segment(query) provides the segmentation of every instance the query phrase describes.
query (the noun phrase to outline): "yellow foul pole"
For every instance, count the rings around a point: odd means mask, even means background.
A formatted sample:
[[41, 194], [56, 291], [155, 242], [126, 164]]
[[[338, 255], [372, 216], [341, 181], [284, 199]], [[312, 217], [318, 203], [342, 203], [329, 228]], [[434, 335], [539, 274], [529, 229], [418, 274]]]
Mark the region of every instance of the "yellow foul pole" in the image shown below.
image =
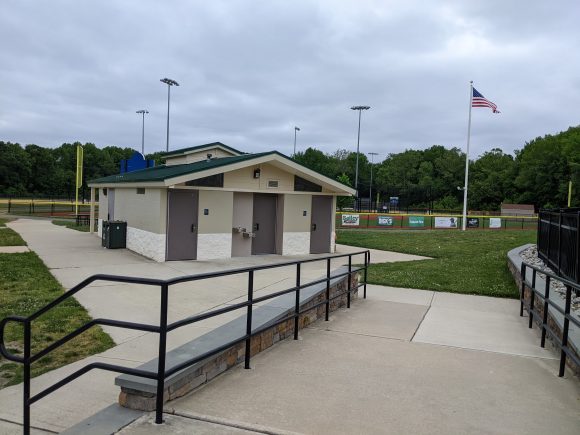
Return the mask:
[[82, 186], [83, 166], [83, 150], [82, 145], [78, 144], [77, 143], [76, 176], [75, 202], [75, 215], [78, 215], [78, 200], [79, 190]]

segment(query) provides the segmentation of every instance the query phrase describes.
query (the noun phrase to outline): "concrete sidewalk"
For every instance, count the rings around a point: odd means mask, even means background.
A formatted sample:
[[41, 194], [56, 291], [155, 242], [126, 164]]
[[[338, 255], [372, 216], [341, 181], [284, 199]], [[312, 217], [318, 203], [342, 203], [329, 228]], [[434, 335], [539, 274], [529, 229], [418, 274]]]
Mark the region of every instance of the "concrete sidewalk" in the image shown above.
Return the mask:
[[[90, 276], [98, 273], [119, 274], [138, 277], [169, 278], [191, 274], [271, 263], [278, 263], [305, 257], [261, 256], [214, 261], [190, 261], [157, 263], [126, 250], [107, 250], [101, 247], [100, 239], [95, 236], [54, 225], [46, 220], [18, 219], [7, 224], [20, 234], [32, 251], [36, 252], [63, 286], [68, 289]], [[61, 431], [75, 424], [117, 400], [119, 388], [114, 386], [115, 373], [96, 371], [85, 375], [32, 406], [32, 421], [41, 428], [53, 431]], [[94, 318], [107, 318], [154, 324], [159, 323], [159, 289], [149, 286], [96, 282], [75, 296]], [[210, 283], [200, 282], [172, 286], [169, 301], [169, 322], [236, 301], [247, 294], [246, 277], [242, 275], [213, 279]], [[33, 394], [85, 365], [87, 361], [99, 360], [121, 365], [137, 366], [157, 356], [158, 338], [156, 334], [104, 327], [118, 345], [103, 353], [32, 379]], [[21, 400], [22, 386], [18, 385], [0, 390], [0, 433], [8, 432], [8, 426], [14, 427], [11, 422], [20, 422], [22, 418]], [[287, 267], [255, 272], [256, 295], [283, 289], [293, 286], [295, 267]], [[239, 315], [238, 311], [174, 331], [168, 337], [168, 349], [172, 349], [199, 336]], [[372, 262], [423, 260], [423, 257], [371, 250]], [[302, 276], [304, 280], [318, 278], [326, 273], [325, 262], [303, 265]], [[362, 249], [338, 245], [339, 253], [356, 252]], [[332, 261], [333, 268], [343, 265], [346, 259]]]
[[[538, 332], [527, 329], [527, 320], [520, 318], [518, 301], [368, 285], [368, 300], [357, 299], [350, 308], [333, 313], [329, 322], [317, 322], [301, 332], [300, 341], [287, 340], [252, 358], [252, 371], [239, 367], [225, 373], [194, 393], [167, 404], [167, 426], [153, 426], [151, 415], [146, 415], [122, 430], [123, 434], [209, 433], [214, 434], [297, 433], [490, 434], [550, 433], [578, 434], [580, 425], [580, 385], [575, 377], [558, 378], [556, 354], [539, 347]], [[138, 276], [167, 277], [266, 262], [286, 261], [288, 257], [254, 257], [229, 261], [156, 263], [125, 250], [109, 251], [102, 249], [98, 238], [40, 221], [18, 221], [8, 224], [22, 235], [32, 250], [38, 253], [66, 288], [95, 273], [119, 273]], [[40, 433], [59, 432], [115, 402], [120, 391], [113, 385], [114, 373], [96, 371], [77, 380], [32, 406], [32, 421]], [[78, 298], [95, 317], [120, 317], [143, 322], [158, 323], [158, 292], [141, 286], [100, 284], [82, 291]], [[119, 345], [103, 353], [33, 379], [33, 392], [59, 379], [89, 361], [100, 360], [134, 367], [156, 355], [157, 336], [109, 331]], [[175, 286], [170, 295], [170, 320], [233, 302], [245, 295], [245, 281], [234, 278], [216, 281], [212, 286]], [[0, 433], [20, 433], [21, 409], [21, 385], [0, 390]], [[288, 268], [256, 275], [257, 295], [290, 286], [294, 270]], [[235, 313], [170, 333], [169, 348], [175, 347], [232, 318]], [[376, 251], [371, 254], [373, 262], [392, 260], [407, 261], [414, 257]], [[316, 277], [326, 272], [324, 265], [304, 267], [303, 277]], [[344, 251], [357, 248], [339, 247]]]
[[539, 347], [536, 331], [527, 330], [527, 321], [518, 317], [517, 301], [371, 286], [368, 299], [356, 301], [350, 310], [345, 309], [331, 317], [330, 322], [318, 322], [302, 332], [299, 341], [287, 340], [252, 359], [252, 371], [238, 367], [217, 378], [196, 392], [166, 405], [170, 425], [166, 428], [153, 425], [150, 416], [145, 416], [123, 430], [123, 434], [166, 434], [177, 419], [181, 428], [206, 423], [218, 424], [211, 433], [226, 433], [233, 428], [251, 431], [258, 427], [269, 427], [271, 433], [295, 432], [313, 434], [511, 434], [539, 433], [578, 434], [580, 426], [580, 387], [577, 378], [557, 378], [557, 361], [554, 354]]

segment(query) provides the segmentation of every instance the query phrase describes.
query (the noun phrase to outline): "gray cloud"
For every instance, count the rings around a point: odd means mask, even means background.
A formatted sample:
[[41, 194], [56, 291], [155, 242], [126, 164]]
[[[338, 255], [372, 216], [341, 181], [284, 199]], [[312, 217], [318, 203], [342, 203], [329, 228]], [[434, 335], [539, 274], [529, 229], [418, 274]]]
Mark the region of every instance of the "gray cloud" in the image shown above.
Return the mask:
[[291, 154], [294, 124], [299, 126], [298, 147], [315, 146], [331, 153], [338, 148], [355, 149], [357, 117], [348, 107], [360, 103], [373, 107], [362, 115], [361, 151], [387, 153], [439, 144], [464, 148], [466, 139], [469, 79], [488, 98], [497, 103], [503, 114], [493, 115], [488, 109], [473, 110], [472, 156], [498, 146], [510, 152], [536, 136], [556, 132], [578, 123], [577, 102], [580, 96], [576, 50], [580, 43], [579, 9], [573, 1], [560, 2], [557, 6], [541, 1], [449, 1], [445, 2], [361, 1], [230, 1], [194, 2], [114, 1], [86, 2], [64, 1], [4, 1], [0, 13], [0, 139], [49, 146], [77, 140], [94, 142], [98, 145], [140, 146], [141, 119], [134, 111], [146, 107], [146, 151], [165, 149], [166, 87], [158, 81], [165, 76], [176, 79], [182, 86], [172, 89], [171, 149], [218, 140], [249, 152], [274, 149]]

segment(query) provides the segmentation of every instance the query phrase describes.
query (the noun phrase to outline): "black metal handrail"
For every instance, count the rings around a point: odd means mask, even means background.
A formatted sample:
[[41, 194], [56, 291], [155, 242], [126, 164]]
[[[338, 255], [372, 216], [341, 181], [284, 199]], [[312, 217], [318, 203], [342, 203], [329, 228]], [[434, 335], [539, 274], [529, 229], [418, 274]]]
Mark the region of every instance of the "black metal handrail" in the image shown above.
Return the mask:
[[[330, 303], [335, 299], [346, 295], [348, 309], [351, 302], [351, 293], [364, 286], [363, 298], [366, 298], [367, 269], [370, 262], [370, 251], [366, 250], [357, 252], [256, 266], [190, 275], [163, 280], [150, 278], [144, 278], [99, 274], [87, 278], [53, 301], [27, 317], [17, 316], [8, 316], [0, 321], [0, 354], [8, 360], [23, 364], [23, 431], [25, 435], [30, 434], [30, 406], [39, 400], [93, 369], [98, 369], [157, 380], [156, 413], [156, 424], [162, 424], [164, 387], [166, 378], [196, 363], [245, 341], [245, 368], [249, 370], [251, 354], [250, 350], [251, 338], [267, 329], [293, 319], [294, 323], [294, 340], [298, 339], [299, 316], [318, 307], [325, 304], [325, 320], [329, 321]], [[160, 325], [154, 325], [101, 318], [92, 320], [33, 355], [31, 348], [31, 331], [32, 321], [96, 281], [104, 281], [159, 286], [161, 290], [160, 295]], [[156, 372], [124, 367], [113, 364], [98, 362], [90, 363], [36, 394], [32, 396], [30, 388], [31, 378], [31, 364], [58, 348], [95, 325], [100, 325], [159, 333], [158, 367]], [[246, 307], [247, 311], [246, 332], [243, 336], [166, 370], [166, 361], [167, 333], [184, 326]], [[168, 324], [168, 310], [169, 288], [172, 285], [244, 273], [248, 273], [247, 300], [243, 302], [185, 318]], [[252, 311], [255, 304], [293, 292], [296, 294], [294, 313], [282, 319], [252, 331]], [[262, 270], [285, 267], [296, 266], [296, 284], [290, 288], [260, 297], [254, 299], [254, 272]], [[11, 322], [22, 323], [24, 330], [24, 356], [14, 355], [6, 349], [4, 339], [5, 326]], [[300, 311], [300, 289], [326, 282], [326, 292], [324, 301]], [[326, 261], [326, 277], [305, 283], [301, 283], [301, 264]], [[332, 279], [348, 276], [347, 290], [330, 298], [330, 283]], [[331, 260], [348, 257], [348, 271], [331, 275]], [[352, 257], [364, 255], [364, 266], [353, 268]], [[352, 276], [363, 270], [363, 281], [352, 288]]]
[[[570, 322], [580, 329], [580, 320], [571, 313], [572, 291], [580, 292], [580, 285], [557, 275], [530, 264], [522, 262], [520, 273], [522, 280], [520, 292], [520, 316], [523, 317], [524, 308], [526, 308], [529, 314], [528, 327], [532, 328], [534, 319], [539, 321], [541, 329], [541, 347], [544, 348], [547, 334], [551, 337], [556, 346], [560, 348], [561, 353], [560, 357], [559, 376], [564, 376], [565, 371], [566, 359], [569, 358], [580, 368], [580, 360], [574, 351], [569, 345], [569, 338]], [[553, 298], [550, 295], [550, 284], [553, 279], [559, 281], [566, 287], [566, 291], [564, 309], [554, 302]], [[549, 321], [548, 314], [551, 307], [563, 315], [563, 323], [561, 336], [549, 326], [548, 321]], [[537, 274], [545, 275], [545, 282], [543, 292], [536, 288]], [[543, 300], [543, 309], [541, 314], [535, 307], [535, 301], [536, 295]], [[530, 289], [530, 301], [528, 304], [525, 299], [525, 291], [526, 287]], [[526, 272], [529, 267], [532, 271], [532, 278], [530, 282], [526, 278]]]

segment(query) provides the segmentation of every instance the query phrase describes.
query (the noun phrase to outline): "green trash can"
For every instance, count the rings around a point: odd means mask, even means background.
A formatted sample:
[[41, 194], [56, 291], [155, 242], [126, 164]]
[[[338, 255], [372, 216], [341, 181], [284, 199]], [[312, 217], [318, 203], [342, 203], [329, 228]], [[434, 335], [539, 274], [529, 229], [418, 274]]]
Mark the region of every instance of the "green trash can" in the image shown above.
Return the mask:
[[113, 249], [126, 248], [126, 239], [127, 223], [123, 221], [104, 221], [102, 231], [102, 246], [108, 249]]

